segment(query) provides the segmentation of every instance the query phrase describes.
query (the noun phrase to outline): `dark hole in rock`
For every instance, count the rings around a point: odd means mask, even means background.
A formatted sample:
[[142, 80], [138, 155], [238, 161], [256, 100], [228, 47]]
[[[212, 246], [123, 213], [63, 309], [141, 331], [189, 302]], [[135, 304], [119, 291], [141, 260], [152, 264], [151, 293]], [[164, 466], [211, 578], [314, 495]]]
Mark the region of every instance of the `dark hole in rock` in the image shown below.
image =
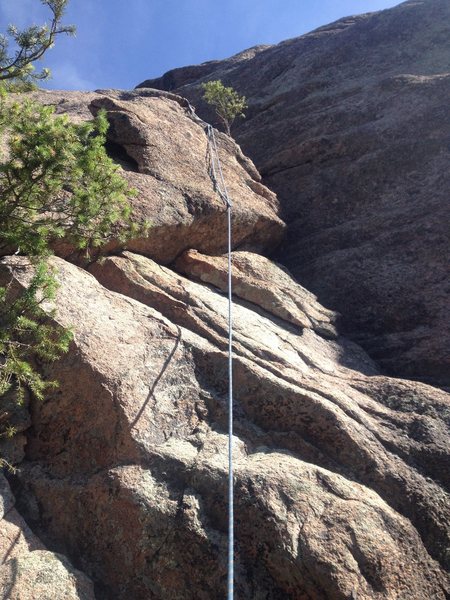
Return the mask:
[[105, 149], [109, 157], [121, 166], [124, 170], [136, 172], [139, 172], [139, 166], [137, 161], [129, 155], [124, 147], [116, 142], [110, 141], [112, 140], [107, 140], [105, 144]]

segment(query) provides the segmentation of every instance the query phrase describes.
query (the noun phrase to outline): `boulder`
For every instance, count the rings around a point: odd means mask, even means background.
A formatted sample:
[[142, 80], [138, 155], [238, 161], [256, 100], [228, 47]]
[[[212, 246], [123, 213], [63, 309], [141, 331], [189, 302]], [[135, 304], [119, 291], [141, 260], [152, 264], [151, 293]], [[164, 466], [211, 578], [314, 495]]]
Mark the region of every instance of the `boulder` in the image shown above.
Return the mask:
[[200, 101], [202, 81], [219, 79], [246, 95], [249, 105], [246, 119], [236, 123], [232, 133], [262, 174], [264, 183], [278, 195], [288, 227], [287, 239], [276, 256], [306, 288], [317, 294], [323, 304], [341, 313], [346, 334], [362, 344], [387, 372], [449, 387], [450, 383], [450, 290], [448, 283], [450, 248], [448, 190], [450, 186], [450, 122], [448, 118], [450, 33], [450, 5], [448, 0], [411, 0], [389, 10], [342, 19], [307, 34], [270, 47], [256, 48], [246, 54], [194, 68], [180, 69], [139, 85], [170, 89], [190, 99], [204, 118], [213, 118], [210, 110]]
[[[27, 456], [13, 482], [22, 514], [49, 547], [72, 558], [96, 583], [104, 597], [127, 598], [219, 599], [224, 597], [226, 581], [227, 387], [227, 297], [207, 284], [191, 281], [148, 258], [128, 253], [106, 259], [90, 268], [96, 277], [60, 259], [53, 259], [60, 283], [54, 318], [61, 325], [74, 327], [74, 341], [68, 354], [45, 371], [61, 383], [42, 403], [32, 402], [33, 427], [28, 436]], [[301, 329], [243, 301], [236, 301], [234, 354], [236, 506], [236, 595], [250, 599], [352, 598], [446, 598], [448, 584], [443, 568], [448, 558], [449, 517], [447, 428], [449, 415], [449, 395], [425, 385], [382, 377], [360, 347], [344, 339], [326, 340], [309, 327]], [[0, 281], [14, 277], [14, 286], [25, 286], [33, 271], [22, 257], [9, 257], [0, 262]]]
[[[150, 223], [148, 235], [127, 241], [127, 248], [149, 256], [162, 263], [169, 264], [183, 251], [193, 246], [206, 253], [221, 253], [227, 248], [227, 224], [226, 205], [217, 192], [212, 178], [209, 149], [205, 130], [183, 99], [175, 95], [156, 91], [127, 92], [112, 90], [105, 90], [95, 93], [71, 92], [36, 92], [31, 96], [38, 102], [55, 105], [56, 114], [66, 114], [76, 122], [89, 119], [101, 109], [105, 110], [110, 125], [107, 147], [109, 154], [117, 163], [120, 172], [136, 192], [135, 197], [130, 198], [134, 223]], [[260, 251], [278, 246], [284, 230], [284, 224], [278, 215], [278, 203], [275, 195], [260, 183], [261, 178], [252, 162], [244, 156], [238, 145], [225, 135], [217, 132], [217, 146], [228, 190], [233, 203], [233, 246]], [[75, 260], [72, 247], [64, 242], [57, 242], [54, 249], [61, 256]], [[116, 251], [120, 246], [119, 241], [113, 241], [101, 250], [105, 253]]]

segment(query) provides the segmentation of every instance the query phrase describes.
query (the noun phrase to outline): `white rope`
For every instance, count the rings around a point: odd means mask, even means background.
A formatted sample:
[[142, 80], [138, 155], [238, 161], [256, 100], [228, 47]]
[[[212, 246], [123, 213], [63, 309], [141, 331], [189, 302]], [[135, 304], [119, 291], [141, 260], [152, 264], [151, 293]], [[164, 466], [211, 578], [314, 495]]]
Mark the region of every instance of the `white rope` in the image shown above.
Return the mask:
[[[233, 449], [232, 445], [233, 435], [233, 394], [232, 361], [233, 357], [232, 348], [233, 336], [232, 271], [232, 229], [231, 218], [232, 204], [226, 187], [218, 151], [214, 130], [211, 125], [207, 125], [207, 134], [210, 146], [212, 176], [219, 195], [225, 202], [227, 207], [228, 241], [228, 359], [228, 440], [228, 567], [227, 596], [228, 600], [233, 600], [234, 596], [234, 489], [233, 466]], [[217, 171], [219, 175], [220, 181], [217, 180]]]
[[228, 193], [224, 178], [215, 135], [213, 127], [198, 117], [190, 104], [187, 105], [193, 118], [205, 128], [207, 136], [209, 153], [211, 164], [211, 176], [216, 191], [226, 204], [227, 210], [227, 224], [228, 280], [228, 407], [228, 565], [227, 588], [227, 600], [233, 600], [234, 596], [234, 484], [233, 461], [233, 377], [232, 369], [233, 353], [232, 347], [233, 337], [232, 272], [232, 226], [231, 219], [232, 203]]

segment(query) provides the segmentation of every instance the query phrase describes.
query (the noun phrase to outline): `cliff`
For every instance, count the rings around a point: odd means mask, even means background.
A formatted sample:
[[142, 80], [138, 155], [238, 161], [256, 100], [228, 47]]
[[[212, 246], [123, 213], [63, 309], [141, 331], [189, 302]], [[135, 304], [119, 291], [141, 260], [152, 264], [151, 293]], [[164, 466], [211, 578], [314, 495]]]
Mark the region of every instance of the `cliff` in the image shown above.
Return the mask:
[[410, 0], [390, 10], [343, 19], [311, 33], [270, 47], [260, 47], [227, 60], [177, 70], [139, 85], [169, 89], [189, 98], [202, 116], [213, 117], [200, 100], [200, 83], [210, 79], [221, 79], [247, 96], [250, 105], [246, 119], [236, 124], [233, 133], [245, 152], [252, 158], [263, 177], [263, 182], [277, 193], [288, 228], [286, 239], [276, 257], [325, 304], [343, 314], [342, 327], [346, 334], [361, 344], [388, 373], [445, 386], [450, 386], [450, 293], [447, 280], [450, 257], [449, 151], [450, 127], [448, 104], [450, 89], [450, 5], [448, 0]]
[[[148, 236], [130, 240], [125, 250], [112, 242], [104, 259], [81, 266], [69, 245], [60, 243], [52, 260], [60, 284], [56, 301], [43, 305], [51, 321], [74, 328], [74, 339], [67, 354], [43, 371], [60, 382], [43, 403], [32, 400], [13, 415], [20, 434], [12, 441], [0, 441], [0, 452], [17, 465], [17, 472], [1, 480], [0, 596], [17, 600], [44, 598], [124, 600], [219, 600], [225, 597], [227, 532], [227, 384], [226, 211], [211, 179], [206, 135], [180, 95], [148, 88], [132, 91], [102, 90], [94, 93], [38, 92], [35, 98], [76, 120], [86, 120], [103, 107], [110, 123], [108, 151], [138, 193], [132, 201], [135, 221], [151, 220]], [[342, 139], [342, 154], [319, 169], [320, 143], [309, 171], [284, 168], [276, 175], [263, 168], [263, 182], [254, 164], [229, 137], [217, 133], [219, 152], [233, 203], [236, 597], [249, 600], [444, 599], [449, 598], [449, 393], [421, 382], [392, 377], [342, 330], [373, 340], [372, 322], [357, 321], [354, 306], [383, 321], [383, 341], [390, 334], [373, 290], [363, 234], [373, 226], [374, 198], [360, 206], [348, 181], [370, 176], [356, 161], [346, 130], [329, 131], [334, 143]], [[184, 95], [195, 97], [199, 76], [214, 77], [223, 69], [230, 82], [247, 68], [255, 75], [246, 83], [258, 89], [256, 65], [273, 70], [272, 56], [303, 62], [310, 46], [311, 56], [323, 53], [325, 88], [310, 89], [310, 115], [303, 106], [302, 118], [324, 128], [334, 114], [336, 127], [351, 127], [335, 105], [349, 116], [355, 112], [337, 92], [338, 71], [332, 76], [332, 62], [353, 53], [352, 43], [338, 54], [340, 36], [384, 34], [387, 21], [407, 10], [415, 20], [425, 4], [417, 0], [385, 13], [350, 19], [272, 48], [260, 47], [222, 63], [216, 62], [166, 75], [159, 84], [174, 82]], [[276, 109], [269, 116], [271, 94], [280, 104], [276, 82], [253, 93], [249, 118], [236, 130], [238, 139], [260, 166], [271, 154], [264, 136], [285, 128], [271, 138], [273, 164], [285, 165], [289, 152], [301, 152], [298, 105], [299, 83], [292, 68], [279, 73], [286, 93], [284, 114]], [[383, 270], [382, 238], [401, 264], [397, 211], [407, 211], [401, 193], [393, 204], [381, 202], [383, 230], [370, 238], [386, 286], [397, 276], [399, 301], [432, 298], [445, 314], [445, 287], [415, 286], [399, 271]], [[436, 322], [425, 325], [419, 313], [416, 321], [429, 345], [435, 339], [434, 370], [417, 361], [414, 368], [430, 378], [443, 373], [448, 330], [443, 325], [435, 340]], [[417, 111], [438, 101], [446, 78], [430, 76], [436, 95], [400, 81], [386, 87], [385, 103], [399, 84], [398, 101], [408, 98]], [[0, 258], [0, 286], [9, 282], [17, 294], [30, 281], [34, 268], [24, 256]], [[353, 227], [357, 238], [354, 259], [362, 270], [345, 279], [347, 252], [332, 245]], [[444, 171], [433, 195], [415, 197], [428, 217], [444, 215]], [[328, 206], [326, 193], [312, 201], [306, 190], [333, 180], [349, 193]], [[435, 229], [429, 237], [417, 239], [439, 265], [447, 254]], [[301, 281], [319, 281], [319, 264], [328, 303], [323, 304]], [[368, 100], [376, 80], [367, 64], [359, 92]], [[352, 124], [354, 145], [365, 139], [365, 124]], [[386, 187], [403, 181], [398, 167], [386, 174]], [[410, 259], [418, 273], [426, 267], [415, 246]], [[435, 24], [447, 5], [430, 1]], [[403, 112], [389, 116], [390, 132], [402, 124]], [[411, 235], [418, 235], [420, 219], [411, 212]], [[379, 151], [387, 159], [387, 146], [397, 147], [394, 133]], [[299, 277], [269, 257], [277, 252]], [[347, 298], [340, 317], [334, 309], [339, 294]], [[429, 186], [431, 163], [422, 164], [420, 172]], [[342, 287], [331, 292], [331, 277], [338, 277]], [[399, 349], [396, 368], [400, 369], [406, 353]], [[321, 201], [327, 226], [317, 217]], [[278, 190], [280, 202], [264, 181]], [[316, 258], [302, 262], [308, 250]], [[434, 161], [446, 159], [436, 150]]]

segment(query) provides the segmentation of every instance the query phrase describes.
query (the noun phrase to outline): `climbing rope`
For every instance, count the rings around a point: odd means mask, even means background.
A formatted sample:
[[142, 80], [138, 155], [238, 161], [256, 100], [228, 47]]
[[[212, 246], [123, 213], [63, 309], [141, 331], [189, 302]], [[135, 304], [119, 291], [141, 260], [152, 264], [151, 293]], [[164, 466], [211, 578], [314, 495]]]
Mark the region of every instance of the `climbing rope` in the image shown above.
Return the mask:
[[232, 271], [232, 226], [231, 221], [232, 203], [228, 193], [224, 178], [215, 135], [213, 127], [198, 117], [192, 107], [188, 102], [188, 109], [195, 121], [202, 125], [206, 132], [208, 143], [208, 154], [210, 162], [210, 174], [215, 190], [225, 203], [227, 210], [227, 220], [228, 286], [228, 561], [227, 600], [233, 600], [234, 596], [234, 489], [233, 466], [233, 449], [232, 445], [233, 431], [233, 390], [232, 363], [233, 355], [232, 348], [233, 336]]
[[[207, 128], [207, 133], [211, 163], [211, 174], [216, 190], [227, 206], [228, 238], [228, 350], [228, 379], [229, 383], [228, 394], [228, 511], [228, 573], [227, 596], [228, 600], [233, 600], [234, 594], [234, 492], [233, 469], [233, 450], [232, 446], [233, 428], [233, 393], [232, 370], [232, 339], [233, 334], [232, 293], [232, 280], [231, 276], [232, 272], [231, 243], [232, 239], [231, 216], [232, 204], [227, 191], [217, 147], [217, 144], [213, 128], [208, 123]], [[219, 180], [217, 177], [217, 172], [219, 175]]]
[[[233, 330], [232, 297], [232, 266], [231, 245], [232, 237], [231, 216], [232, 204], [230, 200], [224, 179], [215, 136], [212, 126], [208, 125], [207, 133], [210, 146], [211, 164], [212, 176], [218, 193], [225, 202], [227, 207], [228, 235], [228, 321], [229, 328], [228, 334], [228, 381], [229, 379], [228, 400], [228, 504], [229, 508], [228, 521], [228, 600], [233, 600], [234, 594], [234, 492], [233, 469], [233, 450], [232, 446], [233, 428], [233, 407], [232, 352]], [[219, 174], [219, 182], [217, 179], [217, 171]]]

